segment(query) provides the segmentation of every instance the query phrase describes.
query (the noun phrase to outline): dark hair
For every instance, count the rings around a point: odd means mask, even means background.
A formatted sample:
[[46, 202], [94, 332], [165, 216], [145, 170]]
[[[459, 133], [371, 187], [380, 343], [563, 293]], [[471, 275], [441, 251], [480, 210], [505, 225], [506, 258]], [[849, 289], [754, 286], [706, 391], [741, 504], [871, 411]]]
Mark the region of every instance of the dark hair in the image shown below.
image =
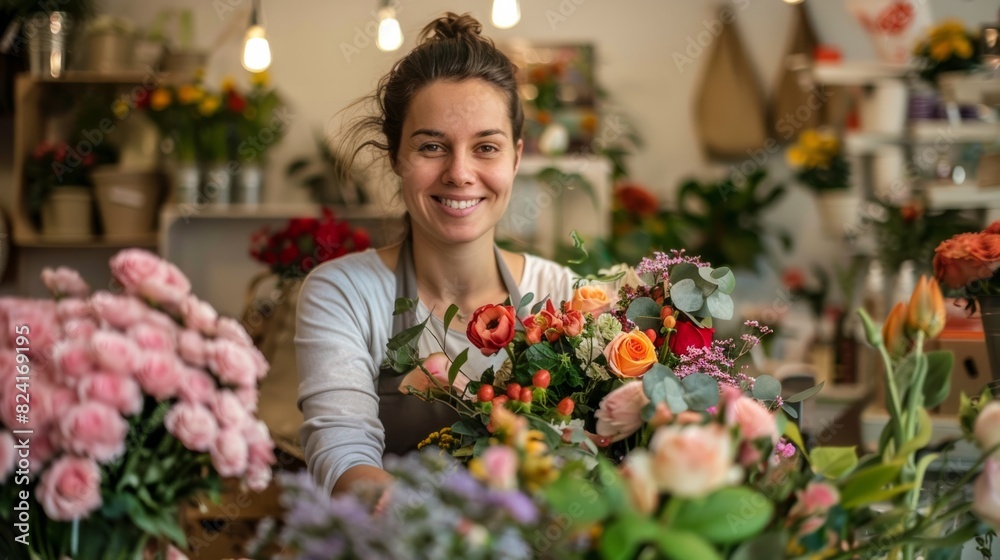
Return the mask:
[[512, 127], [512, 138], [515, 142], [521, 138], [524, 118], [523, 109], [518, 95], [517, 68], [494, 44], [492, 40], [481, 36], [482, 26], [472, 15], [449, 13], [429, 23], [420, 33], [417, 46], [395, 64], [388, 74], [381, 79], [375, 92], [370, 99], [377, 105], [376, 114], [364, 117], [350, 128], [351, 137], [360, 138], [373, 133], [377, 138], [365, 140], [353, 150], [352, 159], [367, 146], [386, 151], [391, 161], [395, 165], [401, 141], [403, 123], [412, 100], [418, 91], [437, 80], [456, 81], [480, 79], [499, 89], [507, 98], [507, 107]]

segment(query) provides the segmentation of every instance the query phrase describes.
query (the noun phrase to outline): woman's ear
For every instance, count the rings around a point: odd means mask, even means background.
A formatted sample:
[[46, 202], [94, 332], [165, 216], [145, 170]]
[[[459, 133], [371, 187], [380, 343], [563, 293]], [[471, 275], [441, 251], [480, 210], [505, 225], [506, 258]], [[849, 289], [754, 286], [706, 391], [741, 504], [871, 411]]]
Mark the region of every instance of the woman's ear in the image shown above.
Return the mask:
[[515, 155], [514, 172], [516, 176], [517, 171], [518, 172], [524, 144], [522, 139], [518, 139], [516, 146]]

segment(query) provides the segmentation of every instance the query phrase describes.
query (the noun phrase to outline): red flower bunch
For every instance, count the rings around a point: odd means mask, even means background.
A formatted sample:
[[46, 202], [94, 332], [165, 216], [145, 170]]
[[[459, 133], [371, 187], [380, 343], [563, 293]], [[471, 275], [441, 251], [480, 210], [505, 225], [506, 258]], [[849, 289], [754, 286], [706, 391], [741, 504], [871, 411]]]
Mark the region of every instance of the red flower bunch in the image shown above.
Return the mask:
[[370, 237], [364, 229], [352, 229], [348, 222], [335, 220], [331, 210], [324, 207], [321, 218], [292, 218], [282, 230], [272, 233], [267, 226], [254, 233], [251, 239], [250, 255], [255, 259], [267, 265], [284, 280], [303, 277], [319, 264], [350, 253], [367, 249], [370, 245]]

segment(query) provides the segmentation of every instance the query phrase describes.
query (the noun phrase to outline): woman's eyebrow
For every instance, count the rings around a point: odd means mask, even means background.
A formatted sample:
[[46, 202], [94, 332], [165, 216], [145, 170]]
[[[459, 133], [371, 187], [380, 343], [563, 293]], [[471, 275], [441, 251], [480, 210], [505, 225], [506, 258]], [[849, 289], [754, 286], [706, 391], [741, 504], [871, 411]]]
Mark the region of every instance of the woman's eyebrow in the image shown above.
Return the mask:
[[[410, 135], [413, 137], [424, 135], [438, 138], [446, 136], [442, 131], [434, 129], [417, 129]], [[487, 129], [477, 133], [475, 137], [485, 137], [495, 135], [507, 136], [506, 132], [501, 129]]]

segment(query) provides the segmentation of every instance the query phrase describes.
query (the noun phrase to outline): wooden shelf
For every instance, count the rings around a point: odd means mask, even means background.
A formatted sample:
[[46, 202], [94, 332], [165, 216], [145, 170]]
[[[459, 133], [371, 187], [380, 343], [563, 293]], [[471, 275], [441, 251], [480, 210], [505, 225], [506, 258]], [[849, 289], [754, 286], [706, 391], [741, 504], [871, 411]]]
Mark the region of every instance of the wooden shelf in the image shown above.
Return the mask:
[[933, 186], [927, 189], [928, 206], [933, 210], [971, 210], [989, 208], [1000, 208], [1000, 186], [989, 186], [983, 187], [967, 185], [959, 185]]
[[[289, 219], [299, 217], [320, 216], [322, 205], [307, 203], [299, 204], [273, 203], [271, 204], [252, 204], [206, 205], [202, 206], [183, 204], [167, 204], [161, 210], [161, 224], [169, 224], [178, 220], [190, 220], [209, 219], [216, 220], [235, 219]], [[331, 207], [336, 218], [356, 218], [360, 219], [383, 218], [388, 219], [402, 217], [402, 211], [391, 212], [379, 206], [366, 205], [355, 207]]]
[[17, 80], [38, 84], [57, 84], [61, 83], [72, 84], [136, 84], [152, 78], [155, 83], [163, 82], [166, 74], [149, 71], [104, 72], [76, 70], [66, 72], [63, 78], [55, 79], [29, 74], [22, 74], [18, 76]]
[[996, 107], [1000, 106], [1000, 74], [954, 72], [939, 75], [938, 83], [943, 99], [961, 105], [984, 104]]
[[899, 134], [857, 131], [845, 134], [845, 146], [848, 151], [857, 154], [869, 153], [882, 146], [910, 144], [915, 145], [930, 145], [942, 142], [949, 144], [958, 143], [990, 143], [1000, 140], [1000, 123], [976, 121], [963, 121], [954, 125], [946, 120], [922, 120], [913, 122], [907, 130]]
[[819, 63], [812, 67], [812, 76], [816, 82], [827, 85], [858, 86], [868, 85], [881, 80], [902, 78], [912, 73], [912, 68], [904, 64], [893, 64], [871, 61], [844, 61], [836, 63]]

